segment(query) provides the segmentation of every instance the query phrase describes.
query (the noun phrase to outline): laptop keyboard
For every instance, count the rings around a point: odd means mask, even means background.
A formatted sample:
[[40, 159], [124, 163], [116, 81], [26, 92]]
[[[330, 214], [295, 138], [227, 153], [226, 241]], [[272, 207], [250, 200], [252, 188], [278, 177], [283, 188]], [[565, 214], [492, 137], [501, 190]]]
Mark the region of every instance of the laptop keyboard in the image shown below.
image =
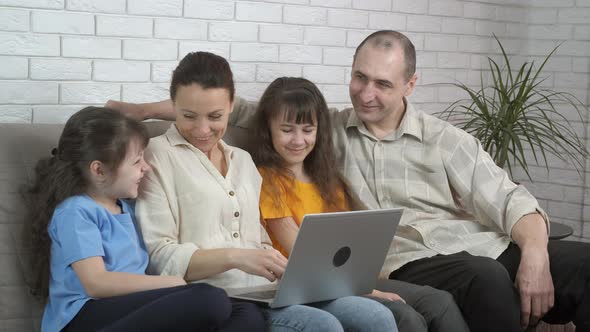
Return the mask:
[[240, 294], [238, 295], [241, 297], [245, 297], [250, 298], [263, 300], [270, 299], [274, 298], [276, 294], [276, 290], [267, 290], [263, 291], [257, 291]]

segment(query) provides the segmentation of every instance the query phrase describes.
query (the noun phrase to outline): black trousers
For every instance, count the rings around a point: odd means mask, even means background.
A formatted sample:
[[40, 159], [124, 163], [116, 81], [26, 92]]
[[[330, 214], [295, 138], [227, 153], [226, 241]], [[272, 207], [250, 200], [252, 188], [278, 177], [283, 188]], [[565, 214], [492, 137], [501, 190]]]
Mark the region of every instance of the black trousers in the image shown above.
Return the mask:
[[120, 331], [227, 331], [263, 331], [265, 327], [264, 318], [258, 307], [250, 303], [232, 301], [227, 296], [224, 290], [205, 284], [196, 284], [133, 293], [127, 295], [88, 301], [63, 331], [107, 331], [111, 332]]
[[[513, 286], [520, 260], [520, 250], [517, 245], [511, 244], [497, 260], [485, 257], [471, 255], [465, 252], [448, 255], [440, 255], [411, 262], [390, 274], [390, 278], [423, 285], [427, 285], [450, 292], [460, 308], [471, 331], [500, 331], [505, 332], [520, 331], [520, 302], [518, 290]], [[590, 243], [563, 241], [549, 241], [548, 247], [550, 266], [555, 292], [555, 306], [542, 318], [545, 322], [558, 324], [573, 321], [578, 332], [590, 332]]]

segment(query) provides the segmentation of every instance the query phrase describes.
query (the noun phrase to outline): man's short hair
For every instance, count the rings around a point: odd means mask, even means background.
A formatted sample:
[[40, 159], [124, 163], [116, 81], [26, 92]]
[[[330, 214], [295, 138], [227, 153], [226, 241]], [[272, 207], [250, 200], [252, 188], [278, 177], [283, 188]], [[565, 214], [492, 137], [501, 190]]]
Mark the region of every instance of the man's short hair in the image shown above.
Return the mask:
[[356, 59], [357, 54], [364, 45], [368, 43], [374, 47], [388, 49], [393, 49], [398, 46], [402, 48], [404, 53], [405, 71], [405, 77], [407, 81], [414, 75], [416, 68], [416, 57], [415, 48], [411, 41], [403, 34], [399, 32], [391, 30], [380, 30], [371, 34], [363, 40], [355, 50], [354, 59]]

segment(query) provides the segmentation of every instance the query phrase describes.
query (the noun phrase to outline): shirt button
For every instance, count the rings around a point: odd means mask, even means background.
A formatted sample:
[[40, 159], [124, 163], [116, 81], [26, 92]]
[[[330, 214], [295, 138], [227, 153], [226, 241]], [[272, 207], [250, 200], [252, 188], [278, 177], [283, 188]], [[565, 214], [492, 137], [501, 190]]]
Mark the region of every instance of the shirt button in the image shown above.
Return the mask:
[[240, 213], [236, 211], [234, 214], [234, 217], [239, 217]]
[[230, 196], [234, 196], [235, 195], [234, 191], [230, 191], [229, 194]]
[[234, 231], [233, 236], [234, 238], [238, 238], [239, 237], [239, 233], [235, 232]]

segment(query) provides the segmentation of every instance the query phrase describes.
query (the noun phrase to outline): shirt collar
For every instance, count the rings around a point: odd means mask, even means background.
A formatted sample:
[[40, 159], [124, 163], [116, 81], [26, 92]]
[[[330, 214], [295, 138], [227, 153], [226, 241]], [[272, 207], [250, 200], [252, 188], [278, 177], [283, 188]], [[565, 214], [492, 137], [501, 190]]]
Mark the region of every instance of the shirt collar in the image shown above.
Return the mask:
[[[406, 109], [399, 127], [396, 131], [388, 135], [385, 139], [396, 139], [406, 134], [416, 137], [418, 140], [422, 141], [423, 136], [422, 132], [422, 128], [420, 125], [420, 119], [418, 111], [416, 111], [413, 105], [404, 97], [404, 104], [406, 105]], [[354, 110], [350, 114], [347, 123], [346, 128], [356, 127], [361, 132], [368, 135], [373, 136], [367, 129], [364, 123], [357, 116]]]
[[[173, 123], [166, 132], [165, 135], [167, 139], [171, 146], [176, 146], [183, 145], [195, 150], [202, 152], [185, 139], [180, 133], [177, 128], [175, 124]], [[233, 147], [227, 145], [222, 139], [218, 141], [221, 146], [222, 150], [226, 157], [231, 158], [233, 154]]]

